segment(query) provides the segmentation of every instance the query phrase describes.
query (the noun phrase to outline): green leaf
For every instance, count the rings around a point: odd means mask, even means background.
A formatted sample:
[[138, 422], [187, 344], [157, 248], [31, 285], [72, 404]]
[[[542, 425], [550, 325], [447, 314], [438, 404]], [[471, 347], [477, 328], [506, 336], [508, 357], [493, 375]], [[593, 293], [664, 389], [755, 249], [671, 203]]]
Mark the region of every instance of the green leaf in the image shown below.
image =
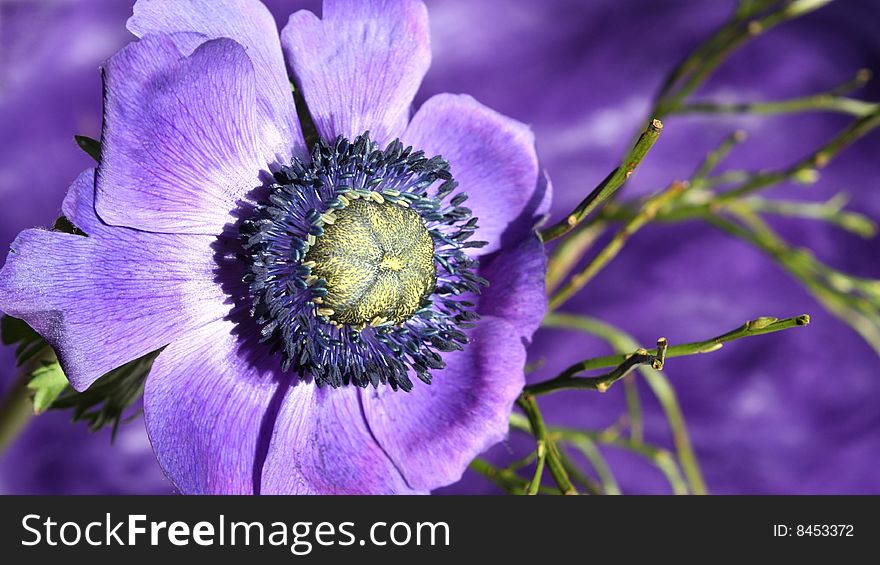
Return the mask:
[[101, 145], [99, 141], [86, 136], [76, 135], [75, 140], [81, 149], [97, 162], [101, 161], [100, 160]]
[[3, 345], [17, 345], [16, 356], [17, 365], [25, 370], [29, 390], [33, 391], [34, 412], [38, 414], [50, 409], [55, 410], [73, 409], [73, 421], [85, 421], [93, 432], [112, 424], [114, 437], [119, 426], [126, 418], [131, 408], [143, 395], [144, 384], [154, 361], [161, 350], [143, 356], [103, 375], [87, 390], [81, 393], [69, 386], [67, 379], [58, 363], [50, 346], [23, 320], [4, 315], [0, 321], [0, 339]]
[[9, 316], [3, 316], [0, 322], [0, 341], [4, 345], [12, 345], [24, 341], [30, 341], [41, 338], [25, 321]]
[[32, 371], [27, 387], [30, 390], [34, 393], [33, 398], [34, 410], [35, 414], [40, 414], [49, 409], [61, 393], [69, 387], [67, 379], [57, 361], [42, 364]]
[[144, 384], [155, 359], [162, 350], [159, 350], [132, 361], [102, 376], [86, 391], [78, 392], [71, 388], [64, 389], [52, 405], [52, 409], [73, 409], [73, 421], [85, 421], [93, 432], [107, 425], [113, 425], [113, 438], [119, 426], [125, 419], [130, 407], [143, 396]]
[[0, 341], [3, 345], [10, 346], [16, 346], [15, 356], [16, 360], [16, 366], [21, 366], [28, 362], [45, 350], [48, 346], [38, 334], [24, 321], [10, 316], [3, 316], [0, 320]]
[[64, 233], [67, 233], [87, 237], [87, 234], [86, 234], [78, 228], [64, 216], [59, 216], [56, 220], [53, 226], [53, 230]]
[[3, 345], [16, 345], [16, 366], [22, 367], [27, 383], [27, 388], [33, 392], [34, 413], [39, 414], [48, 410], [61, 392], [69, 387], [68, 382], [50, 347], [27, 323], [22, 320], [8, 316], [3, 316], [0, 320], [0, 339]]

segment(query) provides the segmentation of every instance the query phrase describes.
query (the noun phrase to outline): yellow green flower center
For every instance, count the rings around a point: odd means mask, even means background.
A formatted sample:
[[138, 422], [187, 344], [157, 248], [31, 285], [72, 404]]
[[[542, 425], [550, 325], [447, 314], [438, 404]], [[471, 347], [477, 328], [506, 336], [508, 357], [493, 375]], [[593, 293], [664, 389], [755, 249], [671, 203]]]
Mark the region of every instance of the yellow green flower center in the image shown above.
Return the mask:
[[417, 213], [409, 208], [377, 198], [373, 199], [360, 198], [352, 201], [344, 208], [324, 214], [323, 234], [316, 238], [306, 255], [312, 275], [326, 280], [327, 295], [319, 300], [318, 314], [337, 324], [362, 325], [377, 325], [386, 321], [401, 323], [410, 318], [432, 292], [436, 282], [436, 267], [434, 263], [434, 242]]

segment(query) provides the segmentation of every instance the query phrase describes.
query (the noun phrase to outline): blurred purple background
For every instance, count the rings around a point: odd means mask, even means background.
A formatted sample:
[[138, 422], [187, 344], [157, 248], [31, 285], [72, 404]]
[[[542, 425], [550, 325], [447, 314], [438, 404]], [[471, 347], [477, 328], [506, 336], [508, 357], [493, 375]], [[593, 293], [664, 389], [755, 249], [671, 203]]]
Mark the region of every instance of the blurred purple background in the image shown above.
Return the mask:
[[[757, 251], [699, 224], [649, 227], [635, 236], [620, 257], [564, 309], [596, 316], [620, 326], [648, 344], [662, 334], [674, 342], [702, 339], [726, 331], [757, 315], [787, 316], [810, 312], [814, 322], [805, 329], [738, 342], [714, 354], [672, 360], [665, 370], [677, 391], [711, 493], [880, 493], [880, 360], [846, 325], [829, 315], [797, 284]], [[556, 217], [572, 208], [615, 164], [643, 117], [664, 73], [726, 18], [734, 3], [693, 0], [546, 0], [429, 0], [434, 60], [416, 104], [439, 92], [463, 92], [535, 128], [540, 156], [554, 180]], [[91, 162], [73, 143], [73, 134], [99, 135], [101, 119], [100, 63], [129, 39], [123, 25], [131, 9], [125, 1], [16, 1], [0, 3], [0, 246], [4, 253], [17, 232], [32, 225], [49, 225], [58, 214], [68, 183]], [[880, 73], [880, 0], [846, 0], [772, 31], [741, 50], [698, 95], [699, 99], [748, 100], [785, 98], [828, 90], [864, 67]], [[107, 433], [90, 434], [84, 425], [70, 425], [67, 413], [39, 416], [0, 461], [0, 493], [166, 493], [172, 490], [154, 461], [141, 420], [124, 427], [112, 447]], [[670, 117], [662, 138], [623, 194], [627, 197], [652, 191], [691, 172], [704, 154], [735, 128], [746, 128], [751, 138], [731, 155], [727, 168], [784, 166], [807, 153], [845, 126], [848, 118], [824, 113], [770, 118]], [[845, 189], [852, 195], [852, 208], [880, 219], [880, 133], [874, 132], [828, 167], [816, 186], [781, 186], [772, 194], [819, 201]], [[792, 243], [811, 247], [828, 264], [861, 276], [880, 277], [880, 245], [815, 222], [787, 221], [776, 224]], [[583, 392], [551, 396], [541, 402], [550, 423], [596, 428], [608, 426], [625, 410], [622, 386], [604, 395]], [[543, 378], [577, 360], [608, 352], [605, 345], [577, 334], [541, 330], [532, 349], [532, 358], [547, 360], [535, 378]], [[611, 450], [607, 454], [624, 492], [669, 492], [660, 474], [641, 460]], [[662, 413], [644, 389], [647, 440], [671, 445]], [[443, 492], [489, 493], [498, 491], [481, 477], [469, 475]], [[301, 7], [318, 10], [317, 2], [267, 1], [282, 26], [290, 12]], [[0, 350], [0, 391], [13, 379], [11, 351]], [[519, 447], [516, 439], [493, 449], [492, 459], [508, 458]], [[880, 80], [858, 93], [863, 98], [880, 101]]]

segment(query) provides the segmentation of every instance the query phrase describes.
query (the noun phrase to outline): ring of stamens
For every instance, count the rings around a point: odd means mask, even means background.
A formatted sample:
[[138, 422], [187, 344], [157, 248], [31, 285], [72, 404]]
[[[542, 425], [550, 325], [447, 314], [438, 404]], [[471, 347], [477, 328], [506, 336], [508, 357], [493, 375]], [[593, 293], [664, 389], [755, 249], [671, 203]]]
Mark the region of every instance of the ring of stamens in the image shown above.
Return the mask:
[[440, 353], [459, 350], [469, 341], [464, 331], [478, 320], [474, 299], [487, 282], [476, 274], [477, 262], [464, 251], [483, 246], [485, 242], [469, 240], [477, 228], [477, 220], [463, 204], [468, 196], [460, 192], [443, 157], [429, 157], [394, 140], [383, 151], [365, 134], [352, 141], [340, 137], [332, 145], [320, 140], [312, 150], [310, 163], [297, 158], [274, 173], [276, 182], [270, 185], [249, 216], [242, 219], [239, 229], [252, 315], [268, 348], [281, 354], [281, 369], [312, 377], [317, 385], [342, 386], [352, 384], [362, 387], [384, 384], [407, 391], [413, 387], [410, 374], [430, 384], [433, 371], [446, 366]]

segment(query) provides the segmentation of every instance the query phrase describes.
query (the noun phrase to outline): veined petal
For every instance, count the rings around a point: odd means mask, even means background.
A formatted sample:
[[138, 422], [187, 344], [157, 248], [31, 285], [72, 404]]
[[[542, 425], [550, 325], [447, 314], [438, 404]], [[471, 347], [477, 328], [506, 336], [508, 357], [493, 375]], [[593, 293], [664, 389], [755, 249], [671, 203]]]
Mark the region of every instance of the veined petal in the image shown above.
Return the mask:
[[263, 472], [262, 494], [415, 494], [426, 489], [419, 487], [411, 488], [373, 436], [365, 421], [357, 387], [347, 386], [336, 389], [328, 387], [319, 388], [310, 382], [302, 382], [291, 387], [281, 405]]
[[525, 350], [517, 331], [504, 320], [487, 316], [469, 333], [472, 342], [461, 351], [445, 355], [446, 368], [435, 372], [431, 386], [418, 381], [411, 392], [404, 394], [385, 388], [362, 390], [363, 407], [370, 429], [378, 442], [395, 463], [411, 488], [429, 490], [450, 484], [460, 479], [467, 466], [476, 456], [506, 437], [511, 409], [524, 384]]
[[96, 215], [94, 208], [94, 169], [83, 173], [72, 185], [64, 204], [64, 214], [89, 236], [85, 236], [35, 229], [23, 231], [13, 244], [7, 260], [0, 274], [0, 310], [25, 320], [53, 346], [72, 385], [82, 391], [108, 371], [159, 348], [224, 315], [229, 308], [220, 287], [214, 281], [216, 267], [211, 246], [215, 238], [208, 236], [156, 234], [105, 225]]
[[516, 244], [502, 249], [493, 255], [481, 257], [479, 274], [489, 281], [489, 286], [485, 288], [477, 299], [481, 315], [501, 318], [509, 322], [522, 338], [529, 341], [540, 326], [546, 312], [547, 300], [545, 289], [547, 258], [544, 246], [536, 234], [532, 234]]
[[382, 146], [403, 133], [409, 118], [411, 103], [430, 64], [430, 47], [427, 10], [420, 0], [324, 0], [322, 19], [307, 11], [300, 11], [293, 14], [281, 34], [282, 45], [291, 71], [303, 93], [309, 110], [320, 135], [331, 142], [338, 134], [353, 139], [366, 131]]
[[257, 106], [254, 66], [242, 46], [230, 39], [215, 39], [202, 44], [188, 57], [182, 57], [171, 37], [148, 36], [127, 46], [109, 60], [105, 68], [105, 110], [101, 160], [97, 183], [97, 212], [105, 222], [153, 232], [219, 234], [224, 226], [235, 219], [230, 215], [249, 191], [262, 184], [268, 166], [279, 159], [278, 151], [288, 148], [280, 157], [287, 159], [292, 143]]
[[417, 111], [402, 138], [403, 143], [424, 150], [427, 155], [441, 155], [449, 161], [451, 172], [469, 198], [465, 203], [479, 219], [479, 227], [475, 239], [488, 241], [488, 245], [478, 252], [483, 255], [493, 252], [505, 245], [516, 244], [532, 230], [542, 214], [546, 213], [549, 184], [540, 172], [534, 144], [534, 135], [526, 125], [499, 114], [466, 95], [441, 94], [431, 98]]
[[170, 34], [182, 54], [189, 55], [200, 44], [212, 39], [229, 38], [242, 45], [253, 64], [258, 85], [257, 100], [264, 115], [279, 129], [280, 137], [286, 144], [277, 150], [289, 152], [294, 146], [301, 149], [304, 145], [285, 66], [276, 24], [271, 14], [262, 3], [256, 0], [227, 0], [223, 2], [212, 0], [138, 0], [134, 7], [134, 12], [127, 24], [128, 29], [140, 38], [152, 34]]
[[155, 361], [145, 387], [144, 411], [147, 430], [155, 453], [163, 470], [181, 492], [188, 494], [251, 494], [258, 491], [262, 448], [274, 422], [273, 399], [285, 391], [289, 377], [278, 378], [277, 364], [266, 358], [252, 359], [242, 344], [232, 321], [220, 320], [167, 347]]

